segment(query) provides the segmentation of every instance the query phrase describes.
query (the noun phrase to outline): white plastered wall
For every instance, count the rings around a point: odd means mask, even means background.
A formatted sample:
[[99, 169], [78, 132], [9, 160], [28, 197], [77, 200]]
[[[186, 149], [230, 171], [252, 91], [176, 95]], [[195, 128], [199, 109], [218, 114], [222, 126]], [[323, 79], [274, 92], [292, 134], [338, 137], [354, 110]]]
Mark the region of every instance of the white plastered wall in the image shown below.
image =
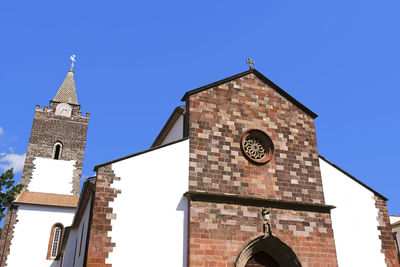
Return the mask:
[[116, 176], [120, 178], [113, 186], [122, 191], [111, 205], [116, 216], [112, 221], [112, 231], [108, 234], [116, 244], [106, 262], [112, 263], [113, 267], [125, 267], [129, 261], [132, 266], [148, 266], [151, 260], [151, 266], [164, 266], [185, 267], [187, 258], [187, 238], [188, 204], [187, 200], [183, 195], [188, 189], [189, 151], [189, 140], [180, 142], [161, 148], [112, 164], [112, 168]]
[[[400, 225], [397, 224], [396, 226], [392, 227], [392, 231], [395, 235], [396, 241], [397, 239], [396, 247], [397, 253], [400, 253]], [[400, 221], [400, 216], [390, 216], [390, 223], [393, 224]]]
[[63, 257], [63, 266], [67, 267], [71, 266], [78, 267], [82, 267], [83, 265], [84, 258], [86, 246], [87, 233], [88, 229], [88, 223], [90, 214], [91, 200], [89, 199], [85, 208], [83, 215], [79, 224], [76, 228], [71, 229], [66, 245]]
[[170, 143], [178, 140], [183, 138], [183, 134], [184, 116], [180, 114], [178, 119], [173, 126], [162, 143], [162, 145]]
[[59, 160], [44, 158], [36, 157], [33, 162], [35, 166], [34, 171], [33, 169], [32, 177], [27, 189], [33, 192], [38, 192], [71, 195], [73, 187], [72, 183], [73, 179], [73, 172], [75, 168], [75, 161], [71, 160], [72, 161]]
[[7, 267], [36, 266], [47, 267], [45, 266], [57, 267], [60, 262], [46, 259], [52, 226], [56, 223], [61, 223], [64, 227], [69, 226], [72, 222], [75, 210], [74, 208], [64, 208], [44, 206], [34, 205], [28, 205], [20, 204], [17, 213], [18, 221], [15, 226], [14, 233], [10, 248], [10, 253], [7, 259]]
[[381, 241], [379, 238], [380, 233], [378, 230], [378, 210], [375, 206], [374, 193], [372, 192], [320, 158], [320, 163], [324, 194], [326, 204], [336, 206], [336, 208], [331, 210], [332, 225], [334, 234], [338, 263], [340, 267], [368, 266], [381, 267], [386, 266], [384, 255], [381, 251]]
[[389, 216], [390, 220], [390, 223], [393, 224], [399, 221], [400, 221], [400, 216], [398, 215], [391, 215]]

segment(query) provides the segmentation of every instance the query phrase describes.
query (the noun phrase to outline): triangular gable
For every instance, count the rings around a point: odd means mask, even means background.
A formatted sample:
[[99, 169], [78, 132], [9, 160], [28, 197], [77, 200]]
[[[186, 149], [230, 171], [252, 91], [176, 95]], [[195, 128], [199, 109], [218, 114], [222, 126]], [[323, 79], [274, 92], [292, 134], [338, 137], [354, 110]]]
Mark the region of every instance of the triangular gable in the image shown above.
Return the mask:
[[387, 198], [370, 187], [353, 176], [347, 172], [330, 161], [328, 160], [324, 157], [320, 155], [319, 154], [319, 158], [326, 162], [328, 164], [335, 168], [339, 171], [346, 175], [348, 177], [356, 182], [371, 192], [385, 201], [386, 201], [389, 199]]
[[204, 86], [186, 92], [184, 96], [182, 97], [181, 101], [185, 101], [190, 95], [193, 95], [220, 85], [243, 77], [250, 74], [254, 74], [258, 78], [265, 84], [273, 89], [297, 107], [314, 119], [319, 116], [313, 112], [294, 98], [285, 91], [278, 86], [255, 69], [251, 69], [249, 70], [232, 76]]
[[[183, 106], [179, 106], [175, 108], [175, 109], [162, 129], [156, 138], [151, 147], [152, 148], [158, 146], [160, 146], [164, 141], [175, 124], [178, 120], [180, 116], [184, 116], [185, 107]], [[182, 130], [182, 136], [183, 134], [183, 128]]]

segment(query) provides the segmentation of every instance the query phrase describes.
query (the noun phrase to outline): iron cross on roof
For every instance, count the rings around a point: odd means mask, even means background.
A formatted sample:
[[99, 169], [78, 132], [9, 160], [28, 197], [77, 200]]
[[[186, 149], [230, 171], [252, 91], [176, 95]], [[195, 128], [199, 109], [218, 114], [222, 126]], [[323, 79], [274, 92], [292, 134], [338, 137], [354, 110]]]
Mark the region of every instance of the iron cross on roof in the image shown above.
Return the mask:
[[77, 56], [74, 54], [70, 56], [70, 60], [72, 61], [71, 65], [71, 69], [70, 69], [72, 72], [74, 65], [74, 64], [76, 61], [75, 57]]
[[250, 58], [249, 57], [246, 61], [247, 64], [249, 64], [249, 69], [252, 69], [254, 64], [256, 63]]

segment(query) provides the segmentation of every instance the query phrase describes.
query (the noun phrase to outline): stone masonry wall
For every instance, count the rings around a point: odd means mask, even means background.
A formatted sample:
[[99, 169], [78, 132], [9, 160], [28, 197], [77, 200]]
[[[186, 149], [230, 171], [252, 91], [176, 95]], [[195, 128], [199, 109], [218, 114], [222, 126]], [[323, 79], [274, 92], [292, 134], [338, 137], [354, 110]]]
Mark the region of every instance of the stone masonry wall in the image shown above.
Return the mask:
[[[263, 234], [263, 220], [261, 216], [261, 208], [218, 203], [198, 202], [191, 201], [190, 210], [190, 226], [189, 261], [190, 267], [218, 266], [223, 267], [233, 267], [238, 255], [245, 244]], [[330, 214], [305, 211], [282, 210], [272, 209], [271, 214], [272, 233], [293, 249], [303, 267], [328, 267], [337, 266], [335, 246], [331, 224]]]
[[[189, 96], [190, 179], [190, 191], [232, 194], [273, 199], [324, 204], [324, 199], [319, 164], [315, 132], [313, 119], [307, 114], [262, 82], [253, 73], [243, 77], [202, 92]], [[273, 141], [275, 149], [275, 155], [267, 165], [257, 166], [250, 163], [243, 157], [240, 147], [240, 139], [244, 131], [253, 128], [258, 129], [267, 133]]]
[[375, 206], [379, 211], [377, 219], [379, 224], [378, 229], [380, 233], [379, 239], [380, 237], [382, 244], [382, 248], [381, 252], [385, 255], [385, 261], [388, 267], [398, 267], [400, 266], [398, 261], [397, 254], [390, 223], [386, 202], [381, 198], [375, 195], [374, 197], [375, 201]]
[[108, 232], [112, 231], [111, 221], [116, 216], [109, 204], [115, 199], [120, 192], [112, 187], [113, 182], [121, 178], [116, 177], [110, 165], [105, 165], [97, 169], [96, 188], [93, 210], [92, 224], [91, 226], [88, 247], [87, 261], [85, 266], [90, 267], [111, 267], [113, 264], [106, 264], [106, 260], [110, 251], [111, 253], [115, 244], [111, 242], [111, 237], [108, 236]]
[[0, 267], [4, 267], [7, 266], [7, 258], [10, 252], [11, 241], [12, 241], [14, 234], [14, 230], [15, 226], [18, 221], [18, 215], [17, 217], [18, 210], [17, 206], [11, 206], [7, 211], [3, 228], [3, 230], [0, 241]]
[[21, 181], [22, 184], [28, 185], [32, 176], [33, 169], [35, 168], [33, 161], [36, 157], [52, 158], [54, 142], [59, 141], [63, 143], [61, 160], [75, 160], [76, 162], [74, 172], [74, 176], [72, 181], [73, 185], [73, 194], [78, 195], [79, 193], [80, 179], [82, 170], [88, 123], [89, 116], [83, 117], [80, 116], [80, 111], [74, 114], [70, 117], [56, 116], [53, 109], [40, 109], [37, 105], [35, 112], [32, 128], [23, 171]]

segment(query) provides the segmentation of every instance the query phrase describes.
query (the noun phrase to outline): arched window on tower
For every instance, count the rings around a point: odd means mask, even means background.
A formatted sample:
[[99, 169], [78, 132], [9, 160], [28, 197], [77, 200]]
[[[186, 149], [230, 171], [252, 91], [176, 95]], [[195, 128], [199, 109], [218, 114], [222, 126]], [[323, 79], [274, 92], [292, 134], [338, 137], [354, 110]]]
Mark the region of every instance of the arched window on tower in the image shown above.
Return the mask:
[[63, 147], [61, 142], [58, 141], [54, 144], [53, 149], [53, 159], [59, 160], [60, 158], [61, 160], [62, 147]]
[[47, 259], [50, 260], [55, 259], [58, 253], [61, 243], [64, 228], [63, 225], [61, 223], [57, 223], [52, 226], [50, 237], [49, 240], [47, 255]]

